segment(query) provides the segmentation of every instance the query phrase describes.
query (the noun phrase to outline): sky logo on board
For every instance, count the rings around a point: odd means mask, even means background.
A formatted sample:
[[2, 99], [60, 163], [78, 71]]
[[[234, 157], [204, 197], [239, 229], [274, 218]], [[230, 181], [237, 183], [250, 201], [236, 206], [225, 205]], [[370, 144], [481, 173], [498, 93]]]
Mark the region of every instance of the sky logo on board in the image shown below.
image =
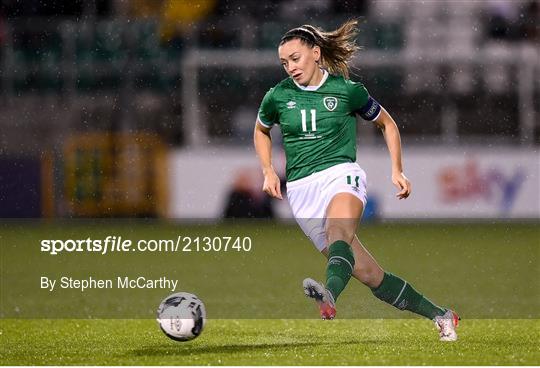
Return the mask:
[[520, 189], [526, 178], [526, 174], [522, 168], [516, 167], [511, 174], [507, 174], [502, 170], [495, 167], [483, 168], [474, 160], [469, 160], [464, 165], [447, 167], [442, 169], [438, 176], [438, 181], [440, 184], [440, 196], [443, 202], [449, 203], [458, 203], [473, 200], [482, 200], [496, 204], [503, 215], [509, 214], [514, 204]]

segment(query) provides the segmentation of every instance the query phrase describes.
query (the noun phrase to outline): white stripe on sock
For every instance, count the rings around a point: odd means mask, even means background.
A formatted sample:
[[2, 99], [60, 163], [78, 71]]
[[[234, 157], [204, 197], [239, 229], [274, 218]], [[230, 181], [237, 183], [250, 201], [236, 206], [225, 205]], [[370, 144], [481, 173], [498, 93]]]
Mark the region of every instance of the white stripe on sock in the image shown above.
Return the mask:
[[331, 257], [328, 261], [329, 263], [332, 259], [337, 258], [344, 260], [350, 267], [351, 269], [351, 273], [354, 269], [353, 266], [351, 264], [348, 260], [343, 257], [339, 256], [335, 256]]
[[404, 284], [399, 294], [395, 300], [392, 304], [393, 305], [395, 305], [399, 299], [403, 292], [407, 284], [406, 280], [405, 282], [404, 280]]

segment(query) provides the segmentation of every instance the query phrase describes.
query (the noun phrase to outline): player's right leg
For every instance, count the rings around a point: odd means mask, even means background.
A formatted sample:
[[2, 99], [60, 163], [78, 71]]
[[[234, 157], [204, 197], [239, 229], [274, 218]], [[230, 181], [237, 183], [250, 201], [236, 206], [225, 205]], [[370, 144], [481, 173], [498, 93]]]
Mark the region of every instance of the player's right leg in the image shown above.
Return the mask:
[[321, 318], [326, 320], [330, 319], [334, 319], [336, 314], [335, 301], [333, 297], [331, 292], [322, 284], [310, 278], [306, 278], [303, 282], [303, 286], [305, 295], [315, 300], [319, 307]]
[[311, 279], [305, 279], [303, 283], [305, 294], [317, 301], [322, 319], [333, 319], [336, 313], [335, 302], [348, 283], [350, 279], [355, 266], [355, 258], [350, 244], [355, 235], [356, 228], [363, 211], [363, 202], [356, 195], [345, 192], [340, 192], [333, 195], [326, 209], [326, 218], [324, 232], [326, 246], [320, 251], [327, 257], [326, 280], [325, 286]]
[[[351, 243], [355, 235], [358, 224], [362, 215], [366, 199], [365, 180], [365, 173], [356, 163], [349, 163], [336, 166], [330, 169], [328, 175], [324, 176], [320, 189], [315, 195], [323, 200], [324, 218], [322, 231], [323, 239], [319, 237], [315, 243], [317, 247], [327, 258], [326, 273], [326, 282], [323, 286], [310, 279], [304, 280], [304, 286], [311, 285], [305, 295], [313, 297], [318, 304], [323, 318], [327, 320], [325, 308], [333, 310], [331, 315], [335, 315], [335, 302], [348, 283], [355, 268], [355, 257], [351, 247]], [[321, 293], [314, 293], [308, 291], [316, 289], [313, 285], [318, 285], [330, 295], [326, 298], [332, 302], [324, 302], [317, 298]]]
[[325, 229], [327, 245], [323, 252], [327, 257], [328, 261], [326, 271], [326, 287], [331, 293], [335, 301], [337, 299], [348, 283], [355, 268], [355, 262], [356, 258], [351, 246], [364, 206], [362, 201], [356, 195], [346, 192], [342, 192], [334, 195], [328, 205], [326, 211], [326, 218]]

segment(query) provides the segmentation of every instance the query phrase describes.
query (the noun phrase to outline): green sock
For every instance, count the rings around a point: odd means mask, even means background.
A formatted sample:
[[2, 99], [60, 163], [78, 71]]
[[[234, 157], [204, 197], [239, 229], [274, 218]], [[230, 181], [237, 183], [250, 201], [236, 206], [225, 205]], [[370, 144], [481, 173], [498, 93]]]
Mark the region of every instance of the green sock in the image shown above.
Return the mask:
[[349, 244], [340, 240], [333, 243], [329, 246], [329, 253], [326, 274], [327, 278], [326, 283], [326, 287], [331, 293], [335, 300], [336, 300], [347, 284], [350, 279], [355, 264], [353, 252]]
[[446, 311], [442, 308], [432, 303], [432, 302], [417, 291], [408, 283], [399, 277], [385, 271], [381, 284], [376, 288], [372, 289], [373, 294], [379, 299], [387, 303], [392, 305], [401, 310], [408, 310], [431, 319], [432, 319], [436, 316], [442, 316]]

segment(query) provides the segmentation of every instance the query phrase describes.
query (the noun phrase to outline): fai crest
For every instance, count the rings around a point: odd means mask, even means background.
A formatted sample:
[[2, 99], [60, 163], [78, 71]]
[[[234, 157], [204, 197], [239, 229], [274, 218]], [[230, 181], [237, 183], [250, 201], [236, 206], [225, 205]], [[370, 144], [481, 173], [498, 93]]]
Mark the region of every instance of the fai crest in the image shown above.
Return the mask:
[[325, 97], [323, 100], [324, 106], [328, 109], [326, 110], [332, 111], [336, 109], [338, 101], [337, 98], [333, 97]]

